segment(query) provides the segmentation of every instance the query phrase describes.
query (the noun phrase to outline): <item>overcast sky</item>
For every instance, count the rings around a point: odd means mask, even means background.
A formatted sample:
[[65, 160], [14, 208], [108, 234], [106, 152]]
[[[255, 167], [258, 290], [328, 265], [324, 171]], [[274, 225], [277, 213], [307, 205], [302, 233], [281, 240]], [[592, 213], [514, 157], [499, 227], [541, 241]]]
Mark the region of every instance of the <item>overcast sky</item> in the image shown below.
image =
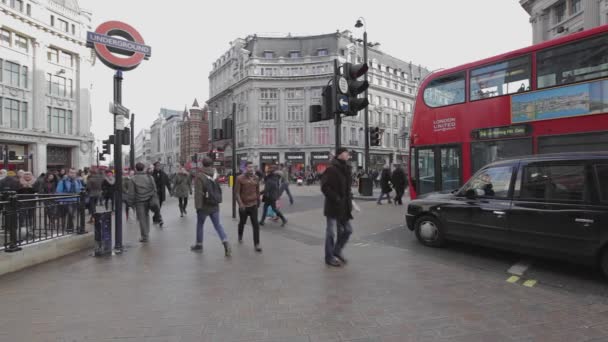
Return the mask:
[[[368, 41], [381, 43], [381, 50], [397, 58], [426, 66], [431, 70], [451, 67], [530, 45], [532, 34], [528, 16], [517, 0], [475, 0], [327, 1], [313, 0], [305, 1], [273, 0], [261, 1], [239, 0], [210, 2], [186, 0], [158, 1], [128, 0], [79, 0], [80, 7], [93, 12], [93, 31], [102, 21], [117, 20], [127, 22], [140, 32], [146, 43], [152, 47], [152, 57], [134, 70], [124, 73], [123, 90], [123, 104], [136, 113], [136, 132], [151, 125], [161, 107], [182, 110], [197, 98], [201, 106], [208, 98], [208, 76], [213, 62], [229, 48], [229, 41], [255, 33], [323, 34], [348, 29], [356, 36], [362, 36], [362, 31], [353, 27], [357, 17], [362, 16], [367, 20]], [[112, 120], [107, 108], [112, 98], [112, 77], [114, 72], [101, 63], [94, 66], [93, 91], [93, 131], [99, 141], [112, 133]]]

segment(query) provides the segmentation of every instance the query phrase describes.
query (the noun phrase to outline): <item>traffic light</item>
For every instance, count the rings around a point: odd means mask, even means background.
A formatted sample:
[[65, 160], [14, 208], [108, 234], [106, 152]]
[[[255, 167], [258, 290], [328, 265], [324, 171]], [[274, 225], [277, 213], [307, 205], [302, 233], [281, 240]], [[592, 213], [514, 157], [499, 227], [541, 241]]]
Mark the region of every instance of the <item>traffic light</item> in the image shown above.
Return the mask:
[[99, 155], [98, 159], [101, 161], [105, 161], [105, 157], [103, 153], [99, 153]]
[[378, 127], [371, 127], [370, 126], [369, 131], [370, 146], [380, 146], [381, 144], [381, 139], [380, 128]]
[[[360, 110], [365, 109], [369, 104], [368, 98], [360, 98], [359, 95], [369, 88], [369, 82], [365, 80], [357, 80], [368, 72], [368, 67], [367, 63], [358, 64], [344, 63], [343, 66], [343, 76], [347, 84], [347, 90], [345, 94], [348, 98], [348, 111], [344, 112], [346, 116], [356, 116]], [[345, 90], [341, 85], [341, 93]]]
[[103, 146], [102, 149], [102, 155], [108, 154], [108, 156], [111, 152], [111, 146], [114, 142], [114, 135], [110, 135], [108, 139], [102, 141]]
[[323, 106], [322, 105], [321, 119], [322, 121], [326, 120], [330, 120], [334, 119], [334, 115], [337, 111], [337, 91], [335, 86], [330, 84], [324, 87], [322, 94]]
[[309, 121], [310, 123], [319, 122], [323, 120], [321, 118], [322, 116], [323, 107], [321, 105], [311, 105], [309, 111]]
[[231, 118], [226, 118], [222, 120], [222, 125], [223, 139], [230, 139], [232, 138], [233, 126], [233, 122]]
[[122, 134], [122, 145], [130, 145], [131, 135], [131, 133], [130, 128], [126, 127], [125, 127]]
[[208, 153], [208, 157], [212, 160], [215, 161], [216, 159], [216, 153], [215, 151], [211, 151]]

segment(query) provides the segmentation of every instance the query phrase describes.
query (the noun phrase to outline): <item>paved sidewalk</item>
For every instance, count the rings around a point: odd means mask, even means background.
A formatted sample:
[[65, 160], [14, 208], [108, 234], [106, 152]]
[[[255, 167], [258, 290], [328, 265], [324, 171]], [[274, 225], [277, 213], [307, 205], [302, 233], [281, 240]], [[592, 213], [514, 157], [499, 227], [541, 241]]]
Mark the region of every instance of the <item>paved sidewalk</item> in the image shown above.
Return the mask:
[[[455, 267], [450, 263], [416, 254], [413, 250], [374, 243], [363, 243], [362, 237], [402, 222], [404, 208], [362, 203], [362, 213], [356, 214], [354, 239], [345, 252], [351, 263], [342, 269], [327, 268], [323, 263], [324, 218], [320, 209], [297, 210], [298, 202], [313, 201], [322, 206], [322, 198], [311, 194], [298, 194], [294, 207], [286, 208], [290, 223], [285, 229], [270, 223], [262, 228], [261, 238], [264, 251], [261, 255], [253, 251], [251, 229], [247, 226], [244, 245], [233, 244], [234, 254], [231, 259], [224, 258], [222, 247], [209, 222], [205, 231], [204, 254], [193, 253], [188, 249], [194, 238], [194, 214], [181, 219], [177, 214], [177, 205], [173, 199], [163, 207], [166, 228], [153, 227], [149, 245], [137, 243], [137, 225], [133, 222], [127, 224], [125, 242], [130, 246], [123, 255], [95, 259], [84, 252], [0, 278], [0, 341], [257, 341], [261, 342], [282, 341], [306, 342], [327, 341], [588, 341], [608, 341], [608, 304], [604, 298], [592, 296], [583, 297], [551, 288], [529, 288], [505, 282], [504, 275], [480, 271], [474, 267]], [[230, 217], [230, 202], [228, 197], [223, 209], [223, 222], [232, 242], [236, 240], [236, 223]]]

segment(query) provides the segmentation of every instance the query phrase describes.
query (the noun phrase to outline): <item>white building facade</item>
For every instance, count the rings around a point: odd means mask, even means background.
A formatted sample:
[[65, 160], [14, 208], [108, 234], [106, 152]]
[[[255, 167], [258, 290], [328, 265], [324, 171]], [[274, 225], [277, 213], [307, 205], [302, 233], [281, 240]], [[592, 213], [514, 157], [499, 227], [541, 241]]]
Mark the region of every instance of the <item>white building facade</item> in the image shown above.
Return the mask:
[[572, 33], [603, 25], [608, 23], [608, 0], [520, 0], [520, 4], [530, 15], [530, 21], [533, 31], [533, 42], [534, 44]]
[[[276, 163], [286, 163], [293, 172], [308, 170], [322, 171], [329, 163], [335, 144], [335, 128], [333, 120], [314, 123], [309, 123], [309, 106], [321, 103], [321, 91], [333, 74], [333, 61], [359, 63], [363, 62], [363, 46], [347, 31], [315, 36], [297, 36], [267, 37], [255, 35], [233, 41], [230, 49], [215, 62], [209, 76], [210, 86], [210, 97], [207, 102], [211, 116], [211, 128], [222, 129], [222, 119], [231, 116], [232, 104], [236, 103], [236, 118], [237, 162], [250, 161], [262, 168], [266, 165]], [[407, 157], [408, 146], [406, 137], [410, 126], [410, 120], [419, 80], [429, 73], [426, 69], [398, 59], [380, 51], [377, 47], [370, 47], [368, 51], [369, 71], [369, 124], [384, 129], [383, 146], [370, 148], [370, 168], [378, 168], [390, 163], [402, 163]], [[341, 129], [341, 145], [355, 151], [352, 162], [354, 167], [364, 167], [364, 140], [363, 111], [357, 116], [344, 118]], [[230, 140], [222, 140], [213, 142], [213, 148], [225, 152], [223, 166], [227, 169], [231, 164], [232, 148]]]
[[157, 118], [153, 123], [150, 129], [151, 153], [151, 163], [160, 162], [164, 171], [171, 173], [176, 172], [180, 164], [180, 140], [181, 132], [180, 128], [182, 120], [182, 111], [161, 108]]
[[1, 0], [0, 8], [0, 144], [8, 147], [9, 160], [7, 167], [11, 169], [26, 169], [38, 174], [47, 170], [72, 167], [82, 169], [95, 163], [94, 138], [91, 132], [91, 72], [95, 57], [86, 46], [86, 32], [91, 29], [91, 14], [80, 9], [76, 0], [45, 0], [41, 1], [15, 0]]
[[136, 135], [134, 144], [135, 144], [135, 163], [141, 162], [145, 164], [150, 164], [152, 160], [151, 149], [151, 137], [149, 129], [143, 129]]

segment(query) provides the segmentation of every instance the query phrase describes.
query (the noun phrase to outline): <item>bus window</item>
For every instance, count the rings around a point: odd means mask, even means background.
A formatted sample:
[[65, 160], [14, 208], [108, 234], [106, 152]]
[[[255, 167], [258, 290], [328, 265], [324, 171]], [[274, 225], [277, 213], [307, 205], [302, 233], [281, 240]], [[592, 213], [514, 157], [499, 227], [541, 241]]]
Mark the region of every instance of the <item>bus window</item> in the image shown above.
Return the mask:
[[429, 193], [435, 191], [435, 156], [434, 149], [419, 149], [417, 152], [417, 168], [418, 180], [420, 185], [418, 190], [419, 194]]
[[525, 56], [471, 70], [470, 79], [470, 97], [471, 101], [522, 92], [530, 91], [531, 65], [530, 56]]
[[441, 190], [451, 190], [456, 189], [460, 187], [460, 176], [461, 172], [460, 165], [460, 149], [456, 147], [441, 147]]
[[472, 142], [471, 145], [472, 174], [475, 173], [484, 166], [499, 159], [528, 155], [533, 154], [533, 145], [532, 140], [527, 138], [528, 139], [518, 139], [500, 140], [477, 142]]
[[576, 42], [542, 51], [537, 54], [537, 67], [538, 71], [537, 82], [539, 89], [557, 85], [561, 85], [604, 77], [608, 76], [608, 35], [601, 36]]
[[431, 81], [426, 87], [424, 91], [424, 102], [430, 107], [438, 107], [461, 103], [465, 103], [465, 72], [455, 74], [442, 77]]

